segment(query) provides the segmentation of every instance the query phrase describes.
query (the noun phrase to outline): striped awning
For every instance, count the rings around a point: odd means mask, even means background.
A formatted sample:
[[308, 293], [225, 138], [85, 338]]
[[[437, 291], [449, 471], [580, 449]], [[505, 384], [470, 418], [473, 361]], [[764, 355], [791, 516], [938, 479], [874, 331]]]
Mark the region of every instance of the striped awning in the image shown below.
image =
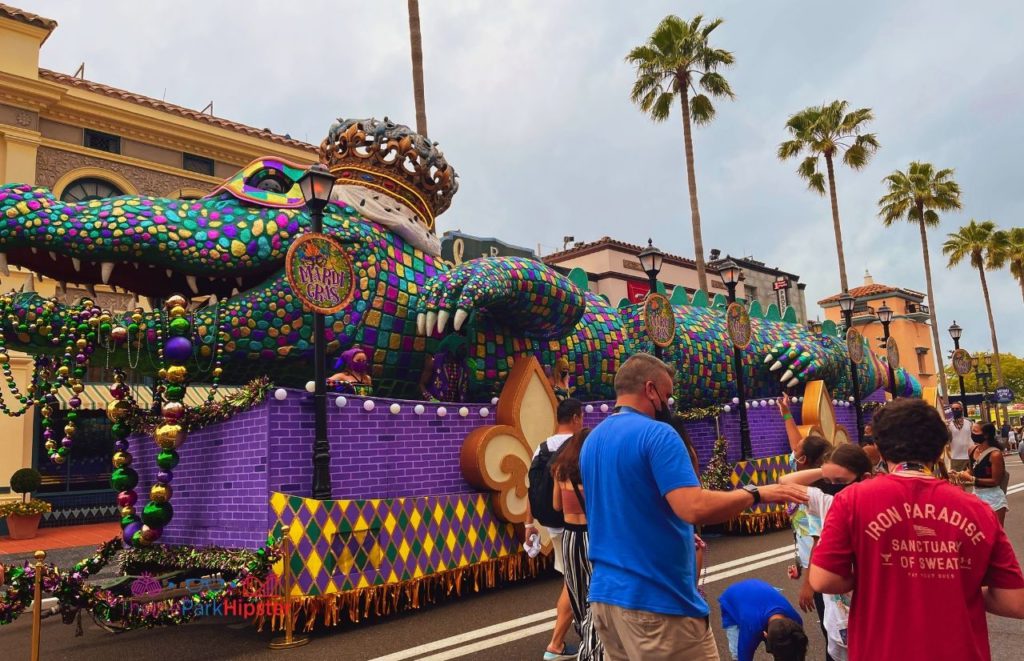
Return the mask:
[[[109, 389], [112, 384], [95, 383], [85, 385], [85, 389], [79, 396], [82, 401], [82, 409], [88, 409], [104, 410], [112, 399]], [[212, 387], [208, 385], [188, 385], [184, 401], [187, 406], [196, 407], [205, 404], [213, 391]], [[152, 391], [150, 387], [142, 385], [130, 385], [132, 395], [141, 408], [150, 408], [152, 404]], [[240, 388], [219, 386], [213, 396], [213, 400], [217, 401], [238, 392]], [[63, 388], [56, 394], [62, 408], [67, 408], [67, 402], [74, 395], [69, 389]]]

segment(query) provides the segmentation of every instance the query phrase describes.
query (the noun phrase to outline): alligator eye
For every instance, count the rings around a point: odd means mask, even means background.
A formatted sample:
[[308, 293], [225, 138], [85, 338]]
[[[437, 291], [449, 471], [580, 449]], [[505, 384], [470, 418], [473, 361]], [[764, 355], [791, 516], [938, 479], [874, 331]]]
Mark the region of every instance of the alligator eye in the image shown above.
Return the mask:
[[294, 184], [284, 173], [275, 168], [263, 168], [252, 174], [246, 179], [245, 184], [250, 187], [267, 192], [282, 194], [290, 190]]

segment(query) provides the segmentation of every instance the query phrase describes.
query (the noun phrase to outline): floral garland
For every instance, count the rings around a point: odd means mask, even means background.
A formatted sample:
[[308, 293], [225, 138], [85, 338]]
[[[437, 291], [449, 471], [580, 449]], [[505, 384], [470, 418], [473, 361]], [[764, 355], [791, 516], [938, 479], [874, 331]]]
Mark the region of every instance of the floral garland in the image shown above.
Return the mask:
[[[217, 548], [167, 547], [133, 548], [122, 553], [120, 561], [123, 574], [126, 567], [150, 566], [169, 568], [202, 568], [235, 575], [230, 581], [224, 581], [223, 588], [203, 591], [181, 597], [140, 603], [131, 596], [123, 596], [84, 582], [87, 577], [107, 565], [116, 553], [125, 547], [122, 539], [117, 537], [104, 544], [91, 556], [74, 565], [70, 571], [63, 571], [52, 565], [44, 565], [42, 581], [44, 590], [57, 598], [65, 622], [70, 622], [79, 609], [87, 610], [106, 622], [117, 623], [128, 629], [185, 623], [200, 615], [203, 609], [183, 606], [187, 601], [196, 604], [229, 598], [251, 601], [260, 597], [245, 590], [250, 577], [262, 579], [281, 556], [279, 540], [270, 535], [266, 545], [255, 552]], [[24, 567], [14, 568], [10, 571], [6, 593], [0, 595], [0, 626], [12, 622], [29, 606], [33, 597], [35, 569], [28, 561]]]
[[[209, 401], [198, 407], [188, 408], [181, 419], [180, 423], [186, 431], [191, 432], [215, 423], [225, 421], [265, 400], [272, 386], [270, 379], [266, 377], [259, 377], [242, 387], [237, 393], [216, 401]], [[162, 420], [161, 417], [139, 407], [135, 405], [130, 414], [122, 420], [132, 434], [153, 434]]]
[[682, 411], [677, 411], [676, 415], [684, 421], [689, 422], [693, 422], [720, 415], [724, 410], [722, 405], [713, 405], [705, 407], [697, 408], [692, 408]]

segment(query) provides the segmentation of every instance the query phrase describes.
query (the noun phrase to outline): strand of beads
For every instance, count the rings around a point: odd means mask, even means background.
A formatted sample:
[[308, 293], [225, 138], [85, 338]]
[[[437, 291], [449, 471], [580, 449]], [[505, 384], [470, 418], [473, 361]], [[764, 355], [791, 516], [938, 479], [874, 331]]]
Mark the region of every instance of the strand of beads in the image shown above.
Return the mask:
[[178, 449], [185, 439], [187, 434], [181, 422], [185, 411], [183, 402], [188, 378], [188, 372], [185, 364], [192, 355], [191, 325], [185, 311], [186, 299], [178, 294], [168, 298], [165, 304], [169, 321], [166, 340], [162, 345], [162, 357], [167, 364], [160, 372], [160, 377], [166, 381], [163, 394], [164, 401], [161, 407], [162, 421], [155, 431], [155, 440], [160, 450], [157, 457], [158, 472], [155, 483], [150, 489], [150, 499], [143, 511], [142, 518], [143, 525], [138, 535], [132, 535], [132, 544], [145, 546], [159, 539], [163, 529], [173, 517], [173, 509], [171, 505], [173, 470], [179, 462]]
[[107, 418], [112, 422], [111, 431], [115, 439], [115, 451], [112, 461], [114, 468], [111, 475], [111, 486], [118, 491], [117, 502], [120, 510], [123, 541], [127, 544], [135, 544], [137, 535], [141, 540], [142, 523], [135, 508], [138, 498], [135, 488], [139, 480], [138, 474], [131, 466], [133, 457], [129, 451], [129, 444], [127, 437], [131, 430], [124, 420], [132, 408], [127, 400], [129, 389], [125, 383], [124, 371], [115, 370], [110, 393], [114, 400], [107, 405]]
[[63, 384], [70, 388], [73, 394], [67, 403], [69, 409], [66, 415], [67, 422], [64, 428], [64, 434], [59, 447], [47, 448], [51, 461], [58, 464], [63, 463], [73, 443], [73, 438], [77, 430], [78, 411], [82, 405], [81, 394], [84, 390], [83, 379], [98, 336], [97, 329], [101, 324], [101, 320], [105, 317], [109, 320], [109, 316], [93, 305], [92, 301], [85, 298], [82, 302], [82, 309], [70, 318], [78, 323], [73, 330], [69, 328], [65, 335], [66, 341], [62, 364], [58, 369], [58, 385]]

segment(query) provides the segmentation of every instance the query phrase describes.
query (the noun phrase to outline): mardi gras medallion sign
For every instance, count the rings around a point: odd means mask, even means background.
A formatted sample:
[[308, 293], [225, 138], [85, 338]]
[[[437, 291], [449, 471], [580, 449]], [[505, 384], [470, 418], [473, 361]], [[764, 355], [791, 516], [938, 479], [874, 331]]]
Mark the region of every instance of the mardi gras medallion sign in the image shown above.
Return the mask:
[[676, 330], [676, 321], [669, 301], [664, 295], [657, 293], [651, 293], [646, 298], [643, 309], [645, 329], [654, 344], [662, 348], [670, 346], [675, 338]]
[[339, 311], [350, 303], [354, 295], [354, 274], [352, 262], [340, 243], [325, 234], [306, 234], [297, 239], [290, 247], [286, 256], [286, 274], [293, 292], [298, 296], [308, 310], [325, 314], [331, 314]]
[[860, 364], [864, 358], [864, 344], [863, 337], [860, 332], [851, 327], [847, 332], [846, 338], [849, 357], [856, 364]]
[[738, 303], [730, 303], [726, 311], [726, 322], [728, 335], [734, 346], [740, 349], [746, 349], [750, 344], [752, 337], [752, 328], [749, 313], [745, 307]]
[[894, 370], [898, 370], [900, 366], [900, 357], [897, 343], [893, 337], [889, 337], [886, 342], [886, 356], [890, 367]]
[[964, 376], [971, 372], [973, 367], [972, 358], [967, 350], [963, 349], [957, 349], [953, 352], [951, 361], [955, 371], [959, 376]]

